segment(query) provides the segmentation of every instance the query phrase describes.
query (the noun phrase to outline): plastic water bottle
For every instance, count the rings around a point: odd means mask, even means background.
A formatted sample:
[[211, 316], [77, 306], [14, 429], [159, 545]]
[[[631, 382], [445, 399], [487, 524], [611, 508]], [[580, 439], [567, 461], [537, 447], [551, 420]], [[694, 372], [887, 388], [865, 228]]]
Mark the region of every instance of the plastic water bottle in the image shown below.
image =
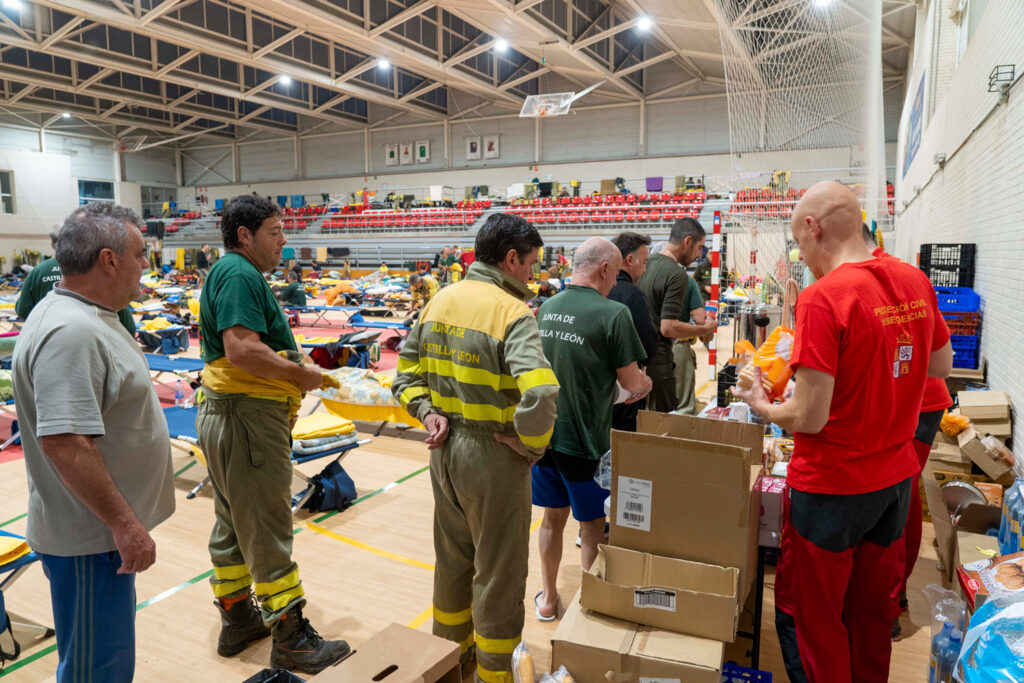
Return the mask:
[[949, 647], [950, 637], [953, 632], [953, 625], [950, 621], [945, 621], [941, 630], [932, 640], [929, 667], [929, 683], [943, 683], [946, 679], [942, 678], [943, 666], [947, 651]]
[[1012, 526], [1011, 513], [1014, 506], [1014, 500], [1018, 497], [1019, 491], [1016, 481], [1006, 492], [1004, 496], [998, 538], [998, 543], [1001, 554], [1010, 554], [1010, 538]]
[[957, 662], [959, 658], [962, 642], [962, 633], [958, 630], [954, 629], [951, 633], [939, 667], [941, 675], [938, 680], [942, 683], [950, 683], [954, 680], [952, 675]]
[[174, 398], [175, 396], [175, 407], [184, 407], [185, 401], [185, 394], [183, 382], [180, 379], [176, 382]]

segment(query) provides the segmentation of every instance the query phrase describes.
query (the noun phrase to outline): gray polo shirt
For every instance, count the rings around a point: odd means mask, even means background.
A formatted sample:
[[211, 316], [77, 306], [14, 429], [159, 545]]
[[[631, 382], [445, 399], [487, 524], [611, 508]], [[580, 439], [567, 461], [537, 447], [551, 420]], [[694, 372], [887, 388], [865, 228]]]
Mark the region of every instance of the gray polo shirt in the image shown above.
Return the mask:
[[148, 531], [170, 516], [175, 506], [168, 429], [142, 352], [120, 323], [116, 312], [72, 292], [56, 287], [51, 295], [39, 302], [23, 328], [14, 352], [12, 369], [15, 396], [29, 485], [29, 502], [27, 540], [33, 549], [46, 554], [65, 556], [96, 554], [117, 549], [111, 531], [67, 488], [41, 446], [42, 436], [69, 434], [92, 436], [115, 484]]

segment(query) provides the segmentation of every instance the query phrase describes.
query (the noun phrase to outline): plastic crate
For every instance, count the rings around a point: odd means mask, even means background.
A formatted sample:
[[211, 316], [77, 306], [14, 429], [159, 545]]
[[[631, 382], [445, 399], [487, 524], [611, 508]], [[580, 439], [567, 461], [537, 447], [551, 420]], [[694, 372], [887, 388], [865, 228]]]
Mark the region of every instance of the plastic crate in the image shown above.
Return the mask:
[[744, 683], [748, 682], [765, 683], [772, 683], [773, 675], [769, 672], [762, 671], [741, 666], [733, 662], [727, 662], [723, 664], [722, 673], [722, 683]]
[[951, 335], [968, 336], [975, 336], [979, 334], [981, 321], [980, 314], [975, 312], [965, 313], [957, 313], [943, 313], [943, 316], [949, 329]]
[[960, 244], [922, 244], [920, 250], [919, 265], [936, 287], [973, 287], [976, 245], [972, 243]]
[[954, 352], [953, 367], [958, 368], [977, 369], [978, 365], [979, 347], [979, 336], [951, 335], [950, 340], [953, 352]]
[[717, 406], [724, 406], [737, 401], [732, 395], [731, 389], [736, 385], [738, 380], [737, 376], [738, 370], [737, 366], [733, 365], [727, 365], [717, 374]]
[[944, 312], [978, 312], [981, 304], [980, 296], [972, 289], [965, 287], [935, 287], [939, 311]]

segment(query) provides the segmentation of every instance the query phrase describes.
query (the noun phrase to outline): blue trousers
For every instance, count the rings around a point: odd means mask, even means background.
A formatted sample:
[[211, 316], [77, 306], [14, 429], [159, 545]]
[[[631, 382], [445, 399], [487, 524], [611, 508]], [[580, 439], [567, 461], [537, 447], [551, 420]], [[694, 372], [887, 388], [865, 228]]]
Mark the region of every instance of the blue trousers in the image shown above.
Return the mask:
[[134, 675], [135, 659], [135, 615], [136, 609], [135, 574], [116, 574], [122, 559], [117, 551], [92, 555], [61, 557], [38, 553], [50, 585], [59, 660], [56, 676], [58, 683], [118, 683], [131, 681]]

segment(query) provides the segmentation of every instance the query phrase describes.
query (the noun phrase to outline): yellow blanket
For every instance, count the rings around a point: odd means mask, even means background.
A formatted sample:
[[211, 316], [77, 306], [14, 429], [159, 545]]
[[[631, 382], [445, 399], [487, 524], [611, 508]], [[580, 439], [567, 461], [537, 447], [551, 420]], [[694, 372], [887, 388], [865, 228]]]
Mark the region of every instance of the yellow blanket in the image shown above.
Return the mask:
[[28, 554], [32, 551], [24, 539], [13, 537], [2, 536], [0, 539], [0, 565], [4, 565]]
[[298, 419], [292, 429], [292, 439], [311, 439], [352, 433], [355, 429], [354, 424], [350, 420], [321, 412], [317, 412]]

